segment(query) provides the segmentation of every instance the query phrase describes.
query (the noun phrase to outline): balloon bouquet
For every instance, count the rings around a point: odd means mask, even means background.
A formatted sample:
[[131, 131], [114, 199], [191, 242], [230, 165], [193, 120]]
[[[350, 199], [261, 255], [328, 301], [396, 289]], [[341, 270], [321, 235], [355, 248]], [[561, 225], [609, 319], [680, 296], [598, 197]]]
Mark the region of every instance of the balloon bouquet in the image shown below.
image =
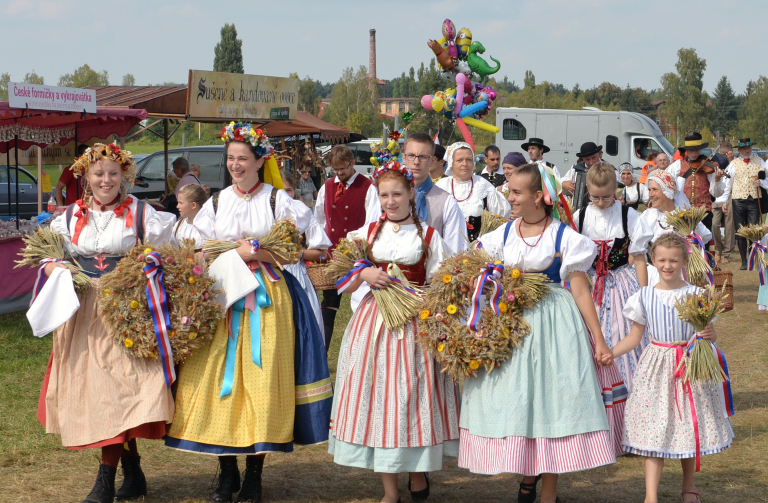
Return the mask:
[[373, 155], [370, 159], [371, 163], [377, 168], [385, 164], [390, 161], [397, 159], [401, 151], [399, 140], [402, 135], [402, 131], [394, 131], [389, 134], [388, 138], [383, 137], [379, 143], [373, 143], [369, 146]]
[[463, 28], [457, 32], [454, 23], [446, 18], [442, 25], [442, 39], [429, 41], [428, 45], [432, 50], [443, 72], [442, 76], [451, 82], [455, 82], [455, 86], [431, 95], [422, 96], [421, 103], [424, 108], [440, 113], [449, 120], [454, 120], [465, 140], [475, 150], [474, 143], [468, 125], [495, 133], [499, 133], [499, 128], [479, 120], [487, 115], [497, 95], [494, 89], [479, 82], [483, 77], [499, 72], [501, 62], [490, 56], [497, 66], [491, 66], [479, 55], [485, 52], [484, 46], [478, 41], [472, 41], [472, 34], [469, 29]]

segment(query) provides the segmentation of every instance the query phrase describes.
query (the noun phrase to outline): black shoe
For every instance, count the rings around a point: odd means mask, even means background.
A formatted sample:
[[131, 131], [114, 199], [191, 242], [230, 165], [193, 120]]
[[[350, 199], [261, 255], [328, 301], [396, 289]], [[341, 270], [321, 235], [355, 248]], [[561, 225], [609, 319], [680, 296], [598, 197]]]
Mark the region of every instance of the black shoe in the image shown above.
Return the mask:
[[115, 501], [125, 501], [134, 500], [147, 495], [147, 487], [146, 480], [140, 465], [140, 456], [125, 456], [121, 458], [121, 462], [124, 480], [122, 485], [115, 495]]
[[[537, 495], [536, 488], [538, 482], [541, 478], [541, 475], [537, 475], [533, 483], [531, 484], [527, 484], [523, 482], [520, 483], [517, 501], [520, 503], [533, 503], [536, 499]], [[522, 493], [523, 490], [529, 491], [526, 493]]]
[[230, 503], [234, 493], [240, 490], [240, 474], [238, 469], [236, 456], [219, 456], [219, 462], [220, 472], [218, 476], [218, 484], [213, 495], [212, 502], [221, 503], [225, 502]]
[[742, 263], [740, 269], [741, 270], [747, 270], [747, 264], [743, 262]]
[[411, 491], [411, 478], [409, 473], [409, 491], [413, 502], [419, 503], [425, 501], [429, 497], [430, 491], [430, 484], [428, 475], [425, 471], [424, 475], [426, 480], [426, 488], [422, 490], [418, 491]]
[[112, 503], [115, 496], [115, 483], [116, 469], [108, 465], [100, 464], [98, 473], [95, 484], [92, 490], [81, 503]]
[[235, 503], [261, 503], [262, 499], [262, 485], [261, 480], [264, 458], [262, 457], [246, 457], [246, 468], [243, 477], [243, 484]]

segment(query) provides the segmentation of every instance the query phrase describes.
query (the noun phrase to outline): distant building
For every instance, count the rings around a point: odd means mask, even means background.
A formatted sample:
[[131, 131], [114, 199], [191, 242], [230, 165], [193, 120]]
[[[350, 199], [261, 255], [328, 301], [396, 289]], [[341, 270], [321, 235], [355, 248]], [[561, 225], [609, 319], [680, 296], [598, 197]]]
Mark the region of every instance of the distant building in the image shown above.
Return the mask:
[[412, 111], [413, 107], [418, 98], [406, 98], [402, 97], [400, 98], [379, 98], [377, 101], [377, 105], [379, 113], [388, 117], [402, 116], [403, 113]]

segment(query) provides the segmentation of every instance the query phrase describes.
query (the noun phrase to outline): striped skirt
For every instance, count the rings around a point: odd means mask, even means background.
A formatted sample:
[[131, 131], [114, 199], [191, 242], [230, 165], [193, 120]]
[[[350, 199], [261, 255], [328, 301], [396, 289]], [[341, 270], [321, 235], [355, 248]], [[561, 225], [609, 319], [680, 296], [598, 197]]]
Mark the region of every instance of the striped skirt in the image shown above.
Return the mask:
[[[361, 451], [402, 449], [405, 457], [410, 449], [422, 450], [426, 447], [435, 447], [441, 451], [444, 443], [458, 440], [459, 430], [458, 396], [455, 387], [448, 376], [440, 371], [433, 358], [415, 341], [416, 329], [415, 319], [405, 326], [401, 339], [397, 333], [386, 328], [378, 315], [378, 306], [372, 295], [368, 294], [355, 312], [345, 332], [340, 351], [331, 421], [331, 433], [333, 437], [328, 449], [338, 464], [391, 472], [392, 468], [377, 466], [373, 463], [377, 453]], [[415, 466], [399, 465], [395, 471], [418, 471]], [[441, 456], [436, 456], [438, 466], [430, 465], [429, 470], [440, 469]]]
[[612, 397], [601, 392], [597, 377], [588, 333], [570, 292], [553, 284], [551, 294], [531, 310], [526, 310], [523, 315], [531, 327], [531, 333], [524, 338], [521, 346], [513, 351], [511, 358], [494, 371], [465, 381], [462, 398], [459, 466], [481, 474], [515, 473], [532, 476], [542, 473], [564, 473], [589, 469], [615, 462], [615, 443], [606, 413], [614, 408], [606, 408], [605, 400]]
[[[615, 347], [618, 342], [628, 335], [634, 323], [623, 315], [623, 310], [628, 298], [637, 292], [640, 288], [634, 268], [628, 264], [608, 273], [605, 282], [603, 301], [601, 306], [595, 305], [605, 341], [610, 348]], [[615, 365], [618, 369], [620, 377], [626, 385], [627, 390], [631, 391], [632, 377], [644, 349], [649, 343], [647, 332], [643, 337], [639, 346], [625, 355], [615, 360]], [[588, 272], [591, 281], [594, 285], [595, 273], [594, 268]]]

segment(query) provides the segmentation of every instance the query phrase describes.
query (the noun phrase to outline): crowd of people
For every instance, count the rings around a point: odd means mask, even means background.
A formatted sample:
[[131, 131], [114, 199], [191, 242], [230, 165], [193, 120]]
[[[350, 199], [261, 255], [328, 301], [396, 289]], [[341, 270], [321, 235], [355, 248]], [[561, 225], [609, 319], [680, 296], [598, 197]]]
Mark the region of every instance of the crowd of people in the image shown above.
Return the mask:
[[[557, 475], [613, 464], [623, 452], [646, 457], [646, 502], [655, 502], [664, 459], [681, 460], [683, 502], [701, 501], [693, 479], [699, 458], [728, 448], [734, 434], [721, 406], [722, 387], [700, 382], [685, 389], [676, 369], [676, 350], [693, 336], [693, 327], [676, 319], [674, 300], [697, 289], [680, 278], [689, 253], [688, 243], [667, 225], [664, 211], [693, 204], [711, 210], [697, 232], [707, 243], [714, 237], [723, 260], [729, 257], [728, 215], [735, 226], [760, 220], [760, 187], [766, 187], [764, 162], [751, 155], [752, 141], [739, 140], [737, 160], [725, 143], [709, 168], [699, 156], [706, 144], [698, 134], [687, 137], [672, 165], [663, 153], [651, 152], [639, 181], [630, 166], [614, 167], [602, 160], [602, 146], [589, 142], [580, 147], [579, 161], [562, 176], [544, 157], [549, 150], [542, 139], [532, 137], [519, 152], [503, 153], [493, 144], [485, 149], [486, 168], [475, 174], [473, 146], [459, 141], [444, 149], [423, 132], [410, 135], [402, 146], [402, 160], [377, 167], [372, 180], [356, 172], [354, 154], [344, 145], [334, 146], [326, 156], [334, 174], [317, 190], [305, 170], [298, 181], [276, 168], [266, 137], [246, 124], [237, 135], [226, 136], [226, 162], [233, 184], [210, 196], [187, 166], [179, 165], [181, 182], [175, 193], [180, 218], [155, 210], [125, 192], [123, 181], [131, 183], [136, 164], [115, 145], [103, 146], [98, 159], [89, 148], [73, 167], [85, 181], [82, 198], [51, 224], [70, 252], [85, 260], [105, 255], [117, 260], [139, 241], [154, 244], [192, 238], [199, 248], [207, 238], [240, 243], [222, 266], [228, 314], [211, 344], [194, 352], [180, 367], [174, 395], [166, 386], [159, 360], [130, 358], [117, 348], [98, 315], [93, 284], [75, 315], [54, 333], [54, 346], [41, 394], [38, 418], [71, 449], [102, 448], [97, 482], [83, 503], [132, 500], [148, 494], [136, 439], [163, 439], [170, 448], [219, 457], [220, 472], [212, 501], [260, 502], [265, 454], [293, 451], [293, 444], [327, 443], [336, 464], [380, 472], [385, 503], [399, 503], [398, 473], [407, 473], [411, 500], [424, 501], [430, 494], [429, 472], [440, 470], [447, 456], [457, 457], [460, 467], [479, 474], [522, 474], [517, 501], [534, 502], [541, 480], [541, 502], [558, 502]], [[416, 318], [397, 331], [382, 325], [372, 288], [387, 288], [392, 282], [386, 266], [396, 263], [413, 285], [428, 285], [445, 257], [479, 246], [503, 265], [548, 276], [550, 295], [523, 315], [532, 331], [497, 370], [465, 381], [461, 393], [418, 340]], [[335, 288], [315, 293], [304, 263], [327, 261], [342, 237], [367, 240], [370, 263], [346, 285], [353, 313], [341, 341], [335, 384], [332, 388], [326, 360], [342, 296]], [[304, 236], [302, 257], [276, 275], [268, 274], [277, 258], [243, 238], [264, 236], [278, 220], [290, 217]], [[268, 302], [256, 304], [239, 295], [255, 276]], [[480, 236], [483, 216], [491, 212], [508, 223]], [[573, 215], [557, 204], [566, 194], [574, 197]], [[714, 342], [718, 335], [712, 325], [697, 335]], [[121, 488], [114, 487], [119, 462], [125, 475]], [[742, 263], [746, 264], [746, 243], [738, 242]], [[246, 456], [242, 479], [236, 456]], [[47, 276], [62, 264], [53, 262], [45, 266]], [[726, 225], [725, 241], [718, 238], [721, 221]], [[95, 278], [109, 270], [91, 268]], [[574, 201], [583, 186], [583, 203]]]

